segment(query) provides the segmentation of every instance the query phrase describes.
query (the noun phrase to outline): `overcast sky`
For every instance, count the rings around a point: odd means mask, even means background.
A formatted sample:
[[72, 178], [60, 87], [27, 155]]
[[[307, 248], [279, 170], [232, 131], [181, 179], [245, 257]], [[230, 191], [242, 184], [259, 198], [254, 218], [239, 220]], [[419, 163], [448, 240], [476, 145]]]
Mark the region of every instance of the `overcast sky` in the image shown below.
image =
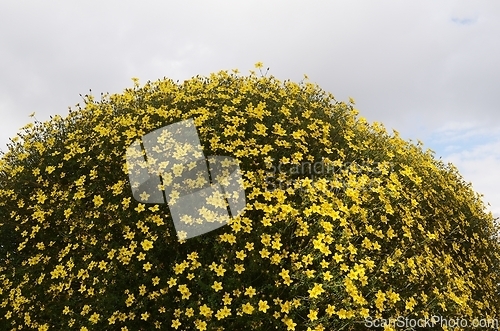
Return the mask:
[[164, 77], [183, 80], [196, 75], [238, 68], [245, 74], [260, 60], [276, 78], [300, 81], [306, 73], [310, 80], [333, 94], [341, 102], [353, 97], [361, 114], [370, 121], [382, 122], [389, 129], [396, 128], [405, 139], [421, 140], [440, 157], [455, 164], [463, 175], [484, 198], [496, 216], [500, 215], [500, 1], [438, 1], [434, 0], [396, 1], [296, 1], [292, 0], [228, 1], [43, 1], [1, 0], [0, 8], [0, 149], [4, 150], [9, 137], [15, 136], [20, 127], [30, 122], [29, 114], [35, 111], [37, 119], [43, 121], [55, 114], [66, 115], [68, 107], [82, 101], [79, 95], [91, 92], [98, 97], [101, 92], [118, 93], [132, 85], [131, 77], [138, 77], [142, 83]]

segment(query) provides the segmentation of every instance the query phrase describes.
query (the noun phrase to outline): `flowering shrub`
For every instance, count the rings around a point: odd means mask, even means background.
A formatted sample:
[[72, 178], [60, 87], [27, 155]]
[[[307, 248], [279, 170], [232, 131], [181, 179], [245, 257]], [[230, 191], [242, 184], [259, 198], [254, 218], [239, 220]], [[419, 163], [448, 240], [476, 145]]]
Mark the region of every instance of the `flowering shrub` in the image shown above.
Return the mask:
[[[381, 124], [368, 124], [349, 103], [337, 102], [333, 96], [308, 81], [295, 83], [253, 73], [242, 77], [236, 70], [192, 78], [181, 83], [165, 79], [128, 88], [120, 95], [85, 96], [85, 104], [64, 118], [55, 115], [49, 122], [29, 124], [13, 140], [0, 162], [0, 324], [4, 330], [243, 330], [311, 330], [366, 329], [362, 322], [368, 318], [459, 316], [469, 318], [498, 318], [499, 251], [498, 231], [491, 214], [486, 213], [479, 195], [463, 180], [454, 167], [435, 160], [431, 151], [387, 133]], [[127, 147], [149, 131], [193, 117], [205, 155], [227, 155], [239, 160], [246, 197], [246, 209], [226, 225], [200, 236], [178, 241], [168, 206], [164, 204], [144, 204], [133, 199], [125, 160]]]

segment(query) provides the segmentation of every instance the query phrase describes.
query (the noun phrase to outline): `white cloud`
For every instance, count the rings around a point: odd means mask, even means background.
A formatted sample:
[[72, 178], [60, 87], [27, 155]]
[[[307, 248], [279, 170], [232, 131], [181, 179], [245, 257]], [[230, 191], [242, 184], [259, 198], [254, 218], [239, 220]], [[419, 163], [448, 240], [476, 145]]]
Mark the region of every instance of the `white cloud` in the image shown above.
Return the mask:
[[460, 25], [468, 25], [473, 24], [477, 22], [477, 18], [461, 18], [453, 17], [452, 19], [452, 23], [453, 22]]
[[[471, 183], [475, 191], [484, 195], [483, 201], [494, 215], [496, 217], [500, 217], [500, 190], [498, 189], [500, 185], [500, 172], [497, 170], [500, 169], [500, 135], [497, 131], [497, 136], [482, 136], [481, 140], [465, 149], [462, 144], [460, 148], [456, 146], [447, 153], [445, 152], [443, 156], [443, 161], [453, 163], [459, 170], [465, 181]], [[463, 136], [456, 135], [459, 139], [470, 135], [465, 130]], [[478, 136], [477, 131], [472, 135]]]

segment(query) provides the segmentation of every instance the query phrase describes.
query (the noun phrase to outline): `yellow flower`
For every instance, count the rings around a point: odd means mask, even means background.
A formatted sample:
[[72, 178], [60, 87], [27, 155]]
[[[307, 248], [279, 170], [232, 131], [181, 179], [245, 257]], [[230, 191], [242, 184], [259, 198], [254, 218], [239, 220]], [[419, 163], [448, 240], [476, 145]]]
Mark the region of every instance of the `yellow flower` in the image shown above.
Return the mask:
[[243, 259], [247, 256], [244, 250], [243, 250], [236, 252], [236, 257], [241, 260], [245, 260]]
[[265, 301], [261, 300], [260, 300], [258, 304], [259, 306], [259, 311], [261, 311], [265, 313], [268, 311], [266, 310], [270, 308], [266, 300]]
[[247, 295], [251, 298], [256, 294], [256, 290], [251, 286], [247, 288], [245, 292], [245, 295]]
[[375, 304], [377, 308], [381, 311], [385, 310], [384, 309], [384, 302], [386, 299], [386, 297], [384, 293], [380, 290], [378, 290], [377, 294], [376, 292], [376, 297]]
[[283, 268], [282, 267], [282, 271], [278, 274], [284, 279], [286, 279], [290, 278], [289, 274], [289, 270], [287, 270]]
[[259, 69], [263, 67], [263, 63], [259, 61], [260, 62], [255, 63], [255, 68]]
[[176, 329], [178, 329], [178, 328], [181, 324], [179, 320], [178, 319], [174, 319], [172, 322], [171, 326]]
[[254, 310], [254, 307], [249, 303], [245, 303], [247, 304], [242, 305], [242, 311], [247, 314], [252, 314]]
[[344, 309], [342, 309], [338, 311], [337, 314], [340, 319], [346, 319], [348, 316], [348, 312]]
[[260, 123], [256, 123], [255, 126], [256, 129], [253, 132], [254, 134], [263, 136], [267, 136], [266, 129], [267, 131], [267, 127], [264, 124]]
[[152, 266], [153, 265], [149, 262], [147, 262], [147, 263], [143, 265], [143, 269], [146, 271], [147, 271], [151, 270]]
[[286, 134], [286, 130], [283, 129], [281, 125], [282, 124], [276, 123], [273, 126], [274, 131], [272, 132], [275, 134], [281, 136], [285, 136]]
[[313, 289], [309, 290], [308, 291], [310, 298], [316, 298], [323, 293], [324, 293], [324, 289], [322, 288], [322, 284], [314, 283], [314, 285]]
[[107, 265], [107, 262], [105, 261], [100, 261], [98, 267], [101, 271], [102, 270], [106, 269]]
[[142, 201], [148, 200], [149, 196], [150, 198], [150, 194], [148, 194], [148, 193], [144, 191], [145, 192], [143, 192], [139, 195]]
[[145, 285], [143, 283], [140, 287], [139, 285], [139, 293], [142, 297], [143, 296], [146, 294], [147, 289]]
[[171, 279], [167, 282], [169, 286], [169, 288], [170, 288], [176, 285], [177, 284], [177, 280], [173, 278], [169, 278]]
[[294, 321], [290, 318], [284, 318], [283, 321], [287, 327], [287, 331], [294, 331], [297, 324], [298, 323], [292, 322]]
[[185, 314], [186, 316], [190, 317], [194, 316], [194, 309], [192, 308], [187, 308]]
[[213, 313], [212, 309], [211, 309], [205, 304], [201, 306], [200, 307], [200, 314], [208, 318], [211, 317], [211, 316]]
[[199, 331], [203, 331], [207, 330], [207, 323], [205, 321], [197, 320], [195, 322], [196, 327]]
[[224, 308], [218, 310], [215, 316], [216, 316], [218, 320], [220, 320], [231, 315], [230, 310], [227, 306], [222, 307]]
[[38, 192], [37, 197], [37, 202], [41, 204], [43, 204], [47, 198], [47, 196], [42, 192]]
[[332, 316], [335, 312], [335, 306], [333, 306], [329, 304], [328, 305], [325, 311], [328, 315], [328, 316]]
[[280, 249], [282, 245], [280, 241], [280, 238], [276, 238], [272, 243], [272, 248], [278, 250]]
[[221, 265], [219, 265], [215, 270], [215, 271], [217, 275], [218, 276], [222, 277], [226, 271], [226, 269]]
[[71, 216], [72, 212], [71, 208], [68, 208], [64, 210], [64, 214], [66, 218], [69, 218]]
[[224, 295], [223, 300], [224, 305], [230, 305], [232, 301], [232, 298], [230, 298], [230, 294], [226, 292]]
[[94, 324], [95, 324], [99, 321], [100, 317], [100, 314], [96, 313], [93, 313], [89, 319], [89, 321], [93, 323]]
[[323, 273], [323, 278], [327, 281], [331, 280], [333, 277], [330, 272], [331, 271], [327, 271]]
[[416, 306], [417, 302], [412, 296], [410, 299], [406, 300], [405, 305], [405, 309], [411, 312], [414, 308]]
[[234, 270], [239, 274], [241, 274], [245, 269], [243, 265], [241, 264], [235, 264], [235, 268]]
[[220, 282], [215, 281], [213, 285], [211, 286], [216, 292], [220, 291], [223, 287], [222, 288], [222, 283]]
[[318, 310], [313, 310], [311, 309], [308, 315], [307, 315], [311, 321], [314, 321], [318, 319], [317, 314], [318, 314]]
[[191, 293], [187, 286], [188, 285], [183, 284], [181, 285], [179, 285], [178, 290], [182, 295], [182, 299], [188, 299], [191, 295]]
[[145, 210], [145, 205], [141, 203], [139, 203], [137, 207], [133, 210], [135, 210], [140, 213], [141, 212]]
[[151, 249], [152, 247], [153, 249], [153, 242], [149, 240], [145, 240], [143, 241], [142, 241], [141, 245], [143, 249], [143, 250], [147, 251]]
[[270, 253], [266, 248], [264, 248], [259, 252], [262, 258], [266, 258], [269, 257]]

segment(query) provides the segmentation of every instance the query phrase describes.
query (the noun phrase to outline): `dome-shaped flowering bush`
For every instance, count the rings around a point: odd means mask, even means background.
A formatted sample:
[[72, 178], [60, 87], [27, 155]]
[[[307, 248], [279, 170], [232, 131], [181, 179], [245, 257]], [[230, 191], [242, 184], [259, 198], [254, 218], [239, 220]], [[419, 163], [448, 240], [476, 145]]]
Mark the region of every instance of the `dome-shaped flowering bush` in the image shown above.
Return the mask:
[[[103, 95], [100, 101], [86, 95], [84, 104], [64, 118], [56, 116], [47, 122], [27, 125], [11, 143], [0, 164], [0, 330], [351, 330], [380, 325], [374, 321], [435, 318], [476, 320], [499, 317], [499, 256], [498, 229], [479, 197], [451, 166], [435, 160], [431, 152], [389, 133], [379, 124], [368, 124], [349, 103], [337, 102], [331, 94], [308, 82], [296, 83], [256, 74], [241, 77], [235, 69], [177, 83], [167, 78], [126, 89], [123, 94]], [[165, 189], [173, 179], [161, 157], [146, 158], [144, 136], [175, 124], [191, 123], [201, 150], [199, 161], [216, 155], [238, 167], [240, 176], [232, 177], [244, 190], [237, 197], [227, 190], [217, 191], [213, 183], [230, 177], [212, 175], [211, 183], [219, 199], [207, 199], [207, 206], [217, 206], [233, 216], [205, 232], [182, 238], [178, 229], [179, 221], [196, 225], [188, 213], [203, 210], [207, 218], [218, 219], [210, 210], [185, 204], [183, 210], [175, 209], [176, 191], [195, 189], [199, 180], [177, 181], [173, 191]], [[144, 169], [154, 182], [136, 181], [129, 158], [132, 145], [144, 160]], [[183, 135], [180, 130], [156, 137], [164, 146]], [[245, 204], [234, 214], [227, 205], [231, 197]], [[157, 192], [170, 203], [147, 200]], [[152, 163], [160, 167], [156, 176], [148, 170]], [[170, 151], [182, 157], [189, 148]], [[192, 166], [211, 167], [203, 162]]]

